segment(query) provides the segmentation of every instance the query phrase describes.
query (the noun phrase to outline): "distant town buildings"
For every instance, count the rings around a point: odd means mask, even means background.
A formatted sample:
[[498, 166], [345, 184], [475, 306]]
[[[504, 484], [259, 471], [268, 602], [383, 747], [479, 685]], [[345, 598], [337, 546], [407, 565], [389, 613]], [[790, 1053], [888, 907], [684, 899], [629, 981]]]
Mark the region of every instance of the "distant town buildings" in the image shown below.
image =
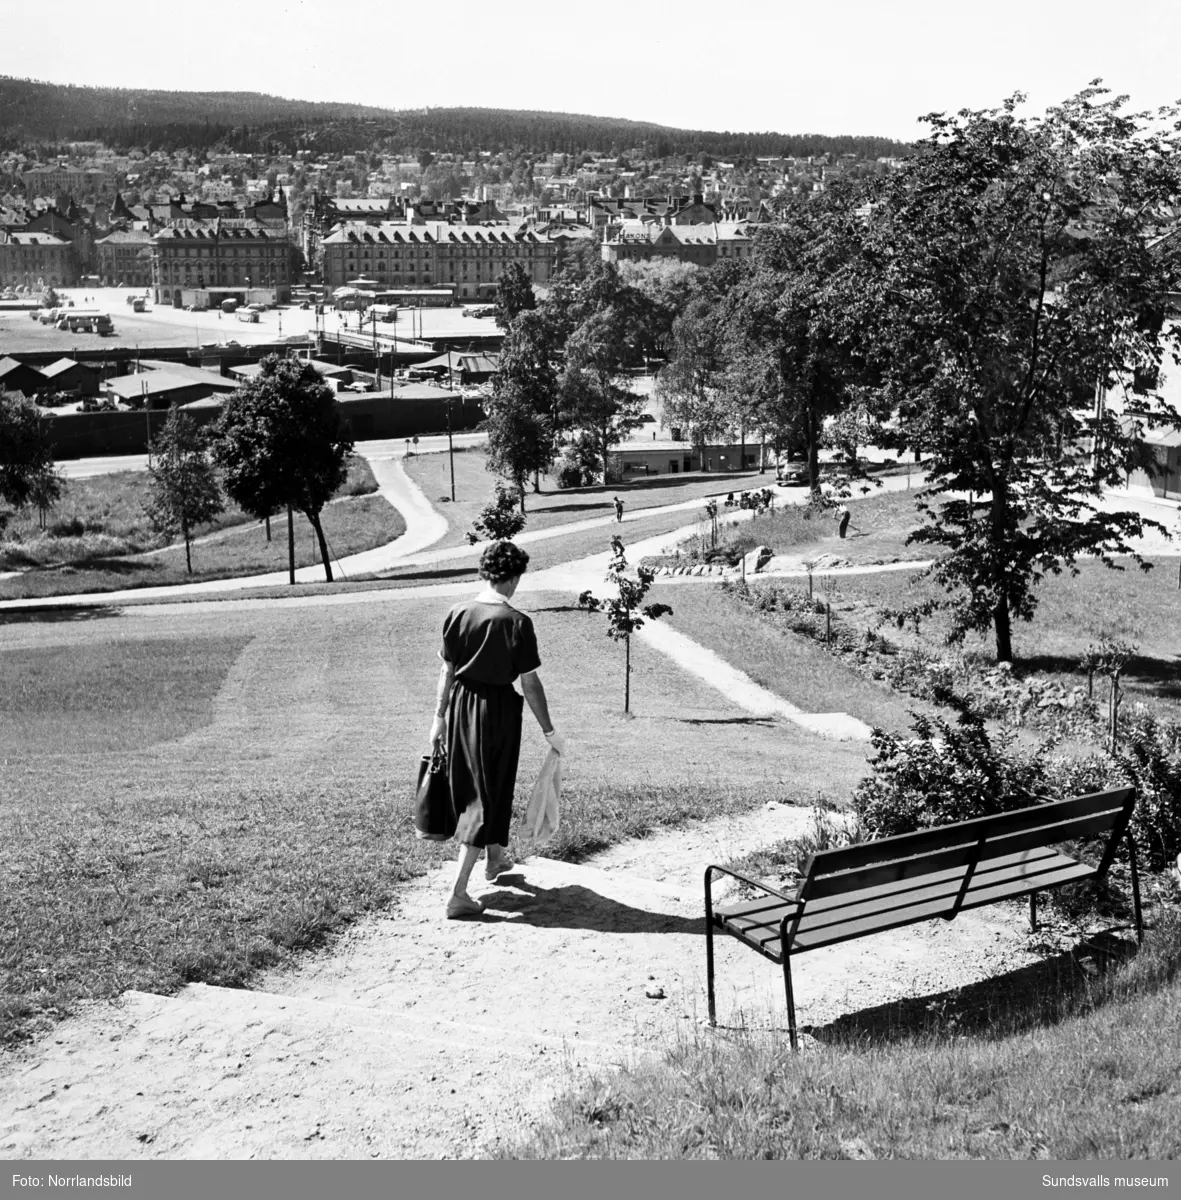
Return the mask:
[[8, 229], [0, 231], [0, 287], [69, 286], [78, 283], [79, 275], [77, 259], [73, 245], [70, 241], [55, 234]]
[[103, 286], [125, 286], [148, 289], [153, 283], [153, 236], [144, 229], [115, 229], [108, 235], [96, 241], [97, 271]]
[[250, 218], [217, 218], [212, 220], [178, 219], [152, 236], [152, 284], [156, 301], [180, 306], [187, 302], [185, 292], [209, 292], [207, 302], [231, 296], [242, 298], [264, 290], [271, 302], [284, 303], [289, 299], [292, 279], [291, 243], [285, 225], [268, 225]]
[[522, 265], [535, 283], [546, 284], [552, 275], [557, 243], [544, 232], [526, 225], [457, 224], [440, 221], [418, 221], [411, 212], [411, 220], [376, 224], [350, 222], [333, 230], [322, 242], [322, 267], [324, 286], [331, 291], [360, 277], [376, 280], [379, 288], [410, 286], [446, 286], [459, 299], [493, 298], [500, 275], [511, 262]]

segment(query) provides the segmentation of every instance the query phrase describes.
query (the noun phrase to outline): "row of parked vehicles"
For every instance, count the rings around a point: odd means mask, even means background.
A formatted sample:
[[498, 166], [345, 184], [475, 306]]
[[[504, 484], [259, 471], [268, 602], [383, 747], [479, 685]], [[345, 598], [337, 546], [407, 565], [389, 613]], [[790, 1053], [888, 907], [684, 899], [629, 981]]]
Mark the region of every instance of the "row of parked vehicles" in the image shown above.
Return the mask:
[[44, 325], [50, 325], [59, 330], [71, 332], [89, 332], [105, 336], [114, 334], [114, 325], [109, 315], [94, 309], [78, 308], [71, 304], [64, 307], [32, 310], [30, 317]]

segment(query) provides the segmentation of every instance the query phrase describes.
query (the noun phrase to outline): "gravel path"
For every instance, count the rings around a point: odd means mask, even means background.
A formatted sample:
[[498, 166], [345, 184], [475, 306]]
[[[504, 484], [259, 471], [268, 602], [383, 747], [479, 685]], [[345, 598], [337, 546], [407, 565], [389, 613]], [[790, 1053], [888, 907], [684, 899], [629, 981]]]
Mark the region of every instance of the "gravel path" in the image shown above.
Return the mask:
[[[810, 810], [774, 804], [743, 816], [699, 823], [620, 845], [579, 866], [534, 858], [483, 891], [489, 909], [482, 920], [448, 922], [441, 917], [451, 870], [441, 868], [407, 887], [396, 912], [363, 921], [325, 951], [310, 956], [294, 971], [267, 975], [249, 992], [193, 985], [171, 998], [131, 992], [115, 1003], [94, 1003], [0, 1067], [0, 1154], [16, 1158], [412, 1158], [483, 1157], [545, 1116], [551, 1098], [587, 1074], [658, 1052], [678, 1036], [727, 1037], [730, 1027], [783, 1027], [784, 1006], [778, 969], [728, 939], [718, 940], [719, 1033], [706, 1027], [701, 879], [704, 866], [801, 832], [811, 818]], [[809, 954], [796, 971], [799, 1019], [815, 1027], [859, 1009], [956, 988], [1038, 961], [1053, 930], [1031, 939], [1015, 906], [966, 913], [953, 923], [936, 922]]]

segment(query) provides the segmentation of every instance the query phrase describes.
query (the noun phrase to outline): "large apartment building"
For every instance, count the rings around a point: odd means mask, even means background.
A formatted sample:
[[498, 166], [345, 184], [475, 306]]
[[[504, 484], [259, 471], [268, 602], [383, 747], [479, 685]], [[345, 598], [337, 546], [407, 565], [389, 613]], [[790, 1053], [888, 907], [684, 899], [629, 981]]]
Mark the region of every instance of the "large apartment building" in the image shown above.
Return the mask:
[[289, 300], [292, 277], [292, 246], [284, 223], [269, 224], [245, 218], [219, 218], [212, 220], [176, 220], [153, 236], [152, 281], [156, 303], [182, 305], [184, 292], [197, 291], [240, 295], [266, 291], [276, 303]]
[[752, 241], [745, 222], [722, 222], [686, 224], [675, 224], [663, 222], [625, 221], [606, 228], [601, 252], [604, 260], [610, 262], [657, 258], [672, 258], [707, 268], [719, 261], [748, 257], [752, 251]]
[[377, 281], [378, 287], [421, 286], [449, 286], [458, 299], [493, 298], [500, 275], [510, 262], [524, 266], [535, 283], [547, 284], [553, 272], [556, 243], [547, 233], [526, 225], [492, 224], [459, 224], [437, 221], [349, 223], [340, 226], [322, 240], [323, 280], [329, 291], [361, 277]]
[[16, 230], [0, 230], [0, 287], [14, 287], [20, 283], [28, 287], [49, 286], [69, 286], [77, 283], [79, 278], [78, 260], [74, 246], [69, 240], [51, 233]]
[[152, 287], [153, 279], [153, 239], [151, 234], [141, 229], [115, 229], [111, 233], [95, 242], [98, 273], [104, 286]]

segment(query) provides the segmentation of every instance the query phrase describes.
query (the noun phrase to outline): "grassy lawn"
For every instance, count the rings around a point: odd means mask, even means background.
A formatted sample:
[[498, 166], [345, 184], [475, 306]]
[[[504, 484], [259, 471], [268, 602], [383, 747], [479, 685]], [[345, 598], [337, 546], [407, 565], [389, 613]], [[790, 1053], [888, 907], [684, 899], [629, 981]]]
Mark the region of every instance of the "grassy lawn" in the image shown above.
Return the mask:
[[[187, 583], [288, 570], [287, 530], [285, 516], [272, 519], [272, 541], [268, 543], [262, 526], [256, 522], [192, 547], [193, 574], [187, 574], [183, 545], [136, 557], [94, 559], [79, 565], [30, 571], [0, 582], [0, 599], [61, 596]], [[388, 543], [405, 532], [405, 520], [382, 496], [364, 496], [327, 505], [322, 512], [322, 523], [333, 559]], [[319, 549], [311, 525], [302, 514], [295, 514], [294, 531], [296, 567], [320, 563]]]
[[[10, 521], [0, 541], [0, 571], [70, 564], [76, 566], [106, 558], [123, 557], [166, 546], [169, 539], [152, 528], [143, 509], [148, 497], [150, 477], [145, 471], [130, 471], [67, 481], [62, 498], [47, 514], [45, 530], [40, 529], [37, 510], [23, 509]], [[355, 455], [350, 458], [348, 477], [338, 492], [337, 497], [362, 496], [376, 492], [377, 485], [367, 461]], [[196, 537], [256, 522], [227, 497], [225, 510], [211, 522], [195, 530]]]
[[815, 1031], [820, 1046], [793, 1057], [784, 1037], [705, 1032], [683, 1036], [661, 1059], [593, 1078], [555, 1103], [553, 1117], [502, 1153], [513, 1158], [671, 1158], [776, 1159], [850, 1158], [1120, 1160], [1175, 1158], [1181, 1124], [1181, 1024], [1176, 1017], [1181, 998], [1181, 924], [1175, 914], [1162, 918], [1138, 956], [1119, 955], [1093, 980], [1068, 953], [1012, 975], [939, 996], [921, 997]]
[[[1037, 589], [1040, 602], [1032, 621], [1014, 624], [1013, 636], [1016, 671], [1045, 675], [1070, 687], [1086, 683], [1077, 663], [1085, 650], [1106, 635], [1137, 644], [1139, 649], [1120, 680], [1128, 701], [1142, 701], [1172, 712], [1175, 719], [1181, 712], [1181, 591], [1177, 587], [1177, 559], [1160, 557], [1146, 574], [1129, 562], [1125, 570], [1111, 570], [1094, 561], [1082, 562], [1078, 576], [1051, 576]], [[901, 610], [943, 594], [929, 582], [909, 573], [837, 577], [830, 580], [833, 609], [859, 628], [871, 627], [883, 609]], [[946, 613], [936, 611], [922, 621], [918, 636], [910, 625], [899, 631], [892, 622], [881, 627], [882, 633], [896, 643], [937, 650], [943, 647], [949, 623]], [[986, 664], [995, 660], [995, 647], [991, 636], [969, 636], [962, 650], [969, 660]], [[1106, 685], [1096, 680], [1097, 694]]]
[[649, 598], [672, 605], [674, 612], [670, 624], [748, 674], [753, 680], [808, 712], [847, 712], [869, 724], [899, 730], [908, 726], [910, 710], [932, 712], [934, 707], [894, 692], [887, 685], [868, 680], [835, 658], [823, 646], [807, 638], [782, 632], [711, 584], [665, 585], [655, 584]]
[[[838, 536], [836, 518], [830, 513], [808, 516], [799, 505], [784, 504], [739, 526], [720, 528], [717, 541], [718, 550], [732, 549], [742, 554], [758, 545], [768, 545], [777, 556], [786, 556], [802, 562], [830, 554], [857, 565], [920, 560], [932, 557], [929, 547], [906, 545], [907, 535], [920, 524], [914, 501], [914, 492], [873, 493], [847, 501], [852, 518], [845, 540]], [[682, 548], [691, 553], [701, 544], [699, 538]], [[712, 539], [707, 539], [705, 549], [712, 548]]]
[[[559, 490], [550, 477], [542, 476], [542, 493], [528, 492], [526, 499], [527, 531], [594, 518], [614, 515], [613, 497], [617, 495], [625, 502], [625, 513], [714, 496], [773, 483], [774, 476], [750, 471], [724, 475], [712, 474], [666, 475], [635, 479], [625, 483]], [[439, 549], [466, 544], [466, 534], [481, 511], [493, 499], [496, 477], [485, 469], [486, 455], [482, 448], [468, 448], [455, 453], [456, 503], [450, 503], [450, 470], [447, 454], [415, 455], [405, 460], [406, 471], [449, 521], [448, 535], [436, 545]], [[682, 513], [682, 525], [689, 519]]]
[[[110, 996], [128, 988], [168, 991], [191, 979], [232, 985], [328, 936], [359, 914], [395, 904], [398, 885], [455, 852], [412, 837], [410, 786], [427, 731], [438, 665], [433, 651], [447, 603], [391, 598], [389, 602], [289, 610], [186, 612], [185, 608], [6, 613], [0, 619], [0, 864], [0, 1039], [23, 1037], [83, 998]], [[561, 838], [548, 853], [570, 857], [657, 826], [741, 809], [771, 800], [843, 800], [864, 770], [863, 747], [828, 744], [790, 726], [749, 720], [714, 691], [641, 645], [635, 657], [632, 718], [622, 716], [622, 654], [595, 622], [560, 598], [530, 594], [521, 604], [534, 613], [552, 710], [570, 745]], [[519, 792], [526, 794], [546, 748], [538, 732], [529, 727], [522, 755]]]

